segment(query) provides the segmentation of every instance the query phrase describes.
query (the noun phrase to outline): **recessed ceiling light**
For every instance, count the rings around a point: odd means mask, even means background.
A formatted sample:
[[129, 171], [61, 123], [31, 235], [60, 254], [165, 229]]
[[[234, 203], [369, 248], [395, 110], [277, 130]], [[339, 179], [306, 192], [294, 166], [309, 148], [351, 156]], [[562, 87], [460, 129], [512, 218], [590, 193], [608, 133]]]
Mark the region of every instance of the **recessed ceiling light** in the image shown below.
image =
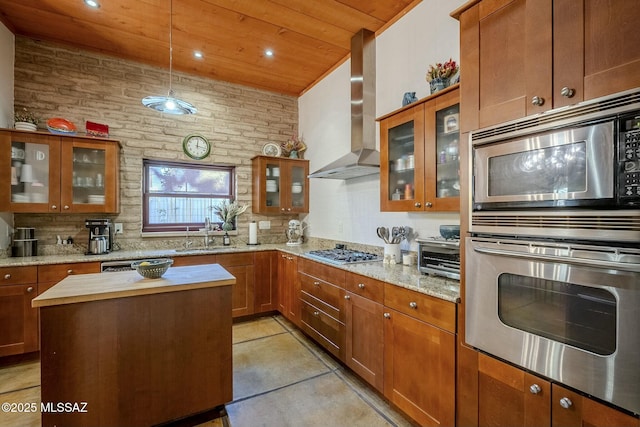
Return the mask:
[[267, 57], [271, 57], [275, 55], [274, 54], [273, 50], [269, 49], [266, 49], [265, 52], [264, 52]]
[[193, 56], [198, 59], [202, 59], [203, 57], [203, 53], [199, 51], [194, 51]]
[[92, 8], [96, 8], [96, 9], [100, 7], [100, 5], [97, 0], [84, 0], [84, 3], [88, 6]]

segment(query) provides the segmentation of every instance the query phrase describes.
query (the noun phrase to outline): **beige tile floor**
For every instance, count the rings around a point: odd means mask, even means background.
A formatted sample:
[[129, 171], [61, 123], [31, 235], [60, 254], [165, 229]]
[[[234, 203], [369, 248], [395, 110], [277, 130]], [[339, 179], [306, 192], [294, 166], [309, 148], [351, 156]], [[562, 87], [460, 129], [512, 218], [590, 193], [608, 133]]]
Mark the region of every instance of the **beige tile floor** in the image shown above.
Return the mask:
[[[280, 315], [253, 320], [233, 325], [233, 348], [234, 382], [233, 402], [226, 405], [228, 419], [219, 419], [202, 424], [197, 427], [234, 427], [285, 426], [305, 427], [322, 426], [341, 427], [412, 426], [403, 416], [391, 409], [387, 403], [349, 371], [330, 357]], [[39, 362], [29, 362], [0, 369], [0, 402], [40, 403], [40, 369]], [[0, 426], [40, 427], [40, 413], [12, 413], [0, 412]]]

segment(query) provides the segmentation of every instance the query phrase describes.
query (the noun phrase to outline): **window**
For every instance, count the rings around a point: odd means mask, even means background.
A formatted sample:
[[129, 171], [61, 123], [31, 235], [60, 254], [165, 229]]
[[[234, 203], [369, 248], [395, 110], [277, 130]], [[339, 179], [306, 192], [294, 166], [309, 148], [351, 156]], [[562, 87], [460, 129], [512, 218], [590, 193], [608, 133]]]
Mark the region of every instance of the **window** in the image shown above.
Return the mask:
[[234, 182], [235, 168], [231, 166], [207, 165], [151, 160], [144, 159], [143, 164], [143, 232], [177, 231], [196, 230], [202, 227], [207, 216], [213, 224], [222, 224], [216, 214], [213, 207], [226, 200], [230, 201], [235, 199]]

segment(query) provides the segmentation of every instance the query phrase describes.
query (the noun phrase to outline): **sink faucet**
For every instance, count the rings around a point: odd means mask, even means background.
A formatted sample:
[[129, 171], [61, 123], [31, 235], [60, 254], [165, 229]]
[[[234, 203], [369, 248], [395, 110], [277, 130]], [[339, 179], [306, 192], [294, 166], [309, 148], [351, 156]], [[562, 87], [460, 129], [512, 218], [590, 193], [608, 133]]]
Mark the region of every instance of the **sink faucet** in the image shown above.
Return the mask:
[[205, 229], [204, 244], [205, 248], [208, 248], [210, 244], [214, 243], [214, 238], [209, 236], [209, 232], [211, 231], [211, 223], [209, 217], [205, 217]]
[[186, 230], [185, 241], [183, 244], [183, 245], [185, 249], [189, 249], [193, 243], [191, 239], [190, 241], [189, 234], [189, 227], [187, 226]]

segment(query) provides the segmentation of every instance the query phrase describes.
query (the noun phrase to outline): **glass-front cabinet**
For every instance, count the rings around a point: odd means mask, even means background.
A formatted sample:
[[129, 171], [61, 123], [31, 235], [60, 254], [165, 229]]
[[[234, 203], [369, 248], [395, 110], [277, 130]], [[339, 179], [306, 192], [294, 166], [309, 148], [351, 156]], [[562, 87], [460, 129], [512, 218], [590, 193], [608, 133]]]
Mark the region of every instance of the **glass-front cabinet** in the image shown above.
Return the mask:
[[119, 157], [120, 147], [118, 141], [98, 140], [90, 138], [60, 136], [36, 132], [7, 131], [0, 131], [0, 175], [3, 176], [0, 186], [0, 201], [12, 212], [57, 213], [117, 213], [119, 208]]
[[308, 180], [309, 169], [307, 160], [293, 159], [265, 156], [257, 156], [252, 159], [253, 189], [253, 195], [252, 208], [254, 213], [273, 214], [306, 213], [309, 205]]
[[380, 118], [381, 152], [381, 211], [458, 211], [460, 190], [459, 165], [459, 91], [456, 87], [439, 94], [426, 98], [415, 105]]

